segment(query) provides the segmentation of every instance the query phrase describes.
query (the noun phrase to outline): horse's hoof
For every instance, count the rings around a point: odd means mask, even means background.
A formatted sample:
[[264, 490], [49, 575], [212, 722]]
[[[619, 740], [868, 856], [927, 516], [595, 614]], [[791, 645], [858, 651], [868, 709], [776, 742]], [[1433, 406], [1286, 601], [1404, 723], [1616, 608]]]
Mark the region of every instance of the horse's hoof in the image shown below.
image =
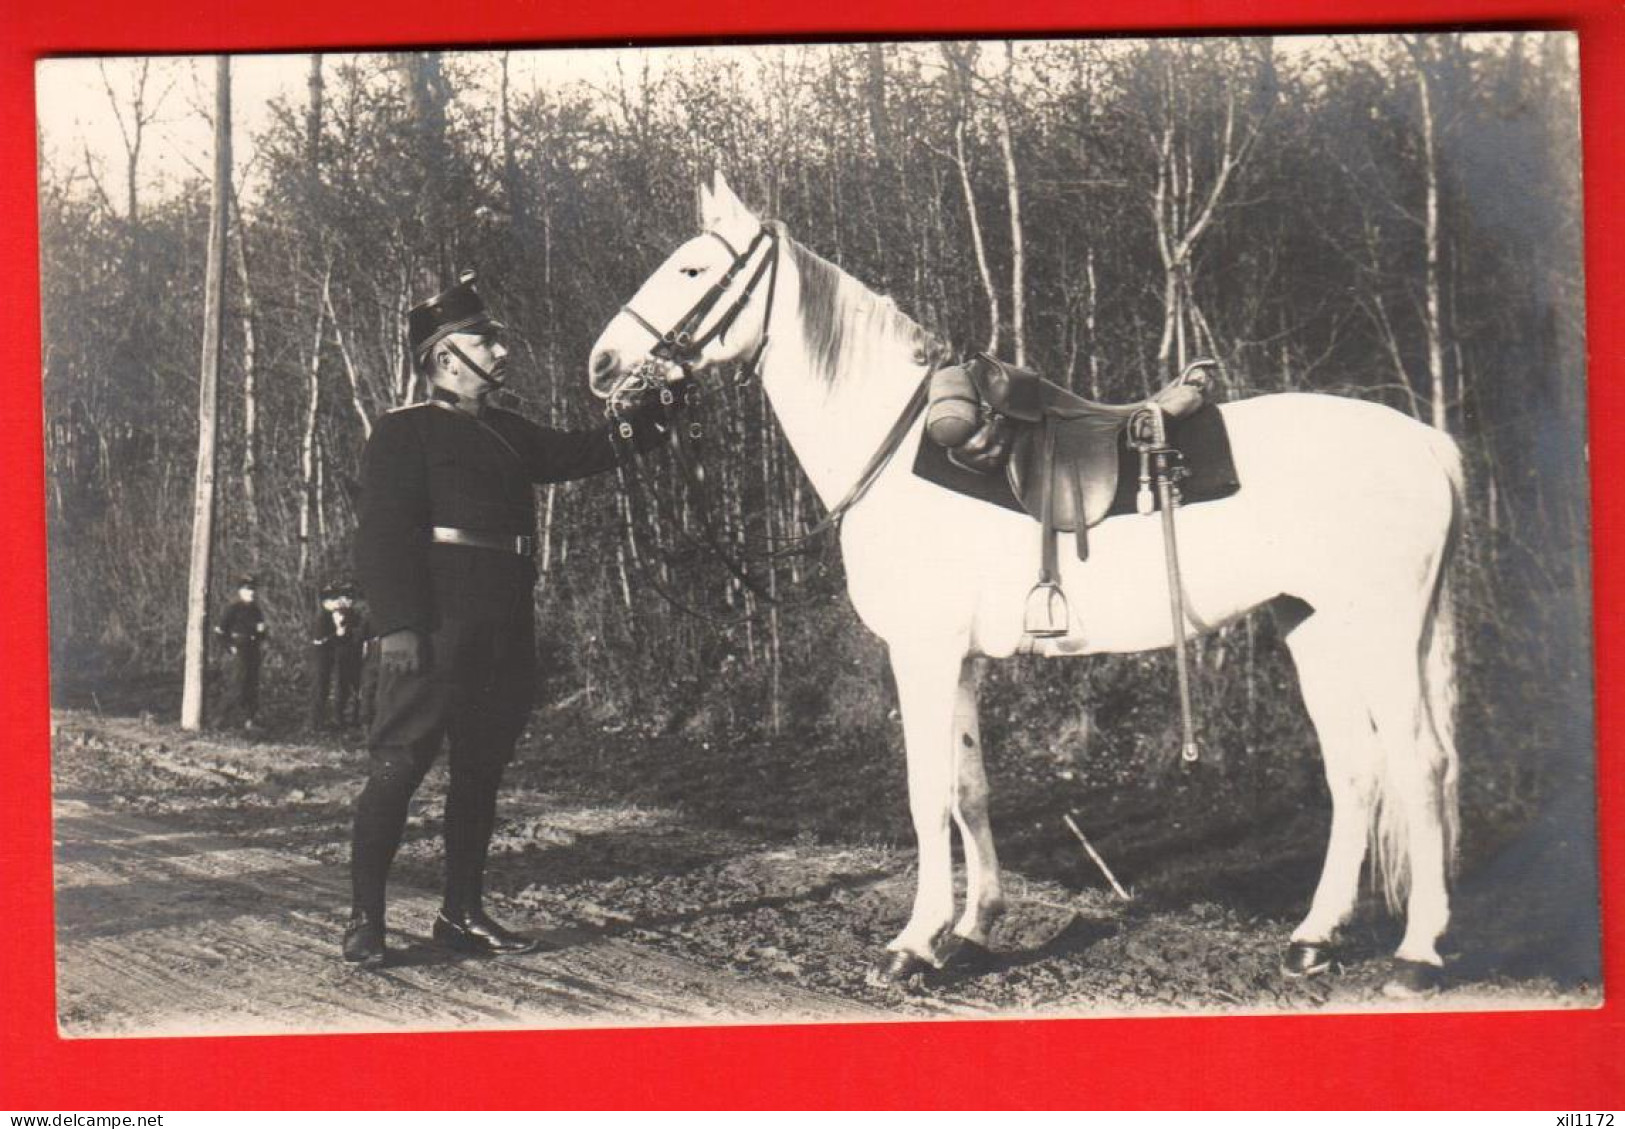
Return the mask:
[[1336, 970], [1340, 967], [1334, 948], [1328, 944], [1295, 941], [1290, 943], [1282, 959], [1280, 972], [1288, 978], [1297, 979], [1309, 978]]
[[929, 971], [935, 971], [935, 965], [908, 951], [888, 951], [881, 956], [866, 974], [866, 983], [873, 987], [882, 988], [899, 986]]
[[1424, 998], [1436, 994], [1442, 986], [1443, 976], [1442, 969], [1430, 963], [1400, 959], [1396, 959], [1393, 973], [1382, 988], [1382, 994], [1390, 999], [1407, 1000]]

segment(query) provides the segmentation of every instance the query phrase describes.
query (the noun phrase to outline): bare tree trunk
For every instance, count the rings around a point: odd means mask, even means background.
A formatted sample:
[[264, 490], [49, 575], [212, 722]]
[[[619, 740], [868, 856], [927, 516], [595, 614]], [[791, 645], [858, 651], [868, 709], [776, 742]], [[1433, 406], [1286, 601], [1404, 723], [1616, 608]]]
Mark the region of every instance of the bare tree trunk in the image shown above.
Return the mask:
[[313, 53], [310, 57], [307, 81], [308, 98], [306, 112], [305, 149], [305, 165], [307, 180], [307, 205], [314, 205], [320, 170], [320, 146], [324, 108], [324, 84], [322, 58], [320, 54]]
[[1085, 324], [1087, 338], [1090, 396], [1099, 401], [1102, 397], [1100, 378], [1100, 360], [1097, 333], [1097, 312], [1098, 294], [1095, 261], [1095, 249], [1092, 243], [1086, 252], [1086, 278], [1087, 282]]
[[327, 451], [320, 432], [316, 434], [315, 469], [315, 500], [313, 508], [314, 512], [318, 543], [323, 545], [327, 544], [327, 529], [326, 510], [327, 504], [326, 481], [326, 471]]
[[[544, 586], [547, 582], [552, 562], [556, 503], [558, 488], [557, 484], [548, 484], [545, 493], [545, 501], [540, 538], [541, 542], [540, 560], [538, 565], [539, 577]], [[548, 386], [549, 403], [547, 421], [549, 426], [558, 427], [558, 392], [557, 381], [549, 379]]]
[[306, 580], [310, 564], [313, 519], [317, 496], [317, 431], [320, 397], [320, 364], [325, 326], [325, 315], [330, 303], [331, 263], [324, 273], [321, 299], [318, 304], [316, 323], [308, 369], [306, 410], [301, 446], [301, 487], [298, 523], [298, 553], [297, 576], [300, 581]]
[[973, 188], [969, 174], [964, 145], [965, 123], [961, 118], [955, 125], [954, 133], [956, 158], [979, 275], [989, 306], [990, 329], [987, 351], [995, 354], [999, 348], [1002, 318], [999, 296], [993, 281], [978, 217]]
[[364, 438], [370, 438], [372, 427], [364, 402], [358, 371], [342, 330], [338, 316], [331, 299], [330, 287], [324, 287], [323, 302], [345, 370], [351, 397], [351, 403], [362, 428]]
[[524, 191], [523, 179], [515, 148], [510, 96], [509, 52], [503, 52], [500, 65], [499, 116], [503, 188], [513, 225], [514, 234], [519, 246], [528, 247], [533, 245], [530, 209]]
[[211, 191], [211, 217], [205, 285], [205, 303], [199, 401], [199, 428], [185, 647], [185, 663], [181, 723], [183, 729], [196, 731], [202, 727], [205, 701], [207, 602], [211, 579], [216, 459], [216, 414], [219, 364], [221, 359], [227, 206], [231, 174], [230, 97], [230, 57], [217, 58], [216, 81], [214, 180]]
[[[154, 355], [156, 348], [148, 315], [152, 302], [153, 273], [148, 266], [147, 242], [140, 205], [140, 163], [148, 126], [156, 122], [168, 90], [153, 97], [149, 89], [152, 60], [144, 58], [135, 63], [134, 81], [127, 106], [122, 105], [104, 60], [97, 65], [126, 152], [124, 228], [128, 242], [121, 261], [125, 290], [123, 297], [124, 312], [119, 358], [133, 389], [142, 387], [153, 402], [159, 402], [159, 376]], [[105, 203], [109, 199], [102, 188], [87, 146], [87, 171]]]
[[393, 354], [391, 402], [394, 407], [402, 407], [412, 402], [416, 377], [414, 364], [406, 345], [407, 338], [406, 311], [409, 306], [410, 285], [409, 270], [403, 264], [399, 278], [392, 312], [386, 312], [382, 315], [394, 330], [387, 335], [394, 350]]
[[885, 94], [886, 84], [885, 45], [877, 42], [866, 44], [866, 95], [872, 136], [877, 157], [883, 161], [894, 160], [893, 141]]
[[1013, 93], [1014, 49], [1012, 41], [1005, 41], [1006, 66], [1002, 96], [999, 102], [999, 139], [1005, 167], [1008, 194], [1012, 252], [1012, 331], [1015, 364], [1023, 367], [1027, 364], [1024, 326], [1024, 300], [1025, 278], [1024, 249], [1019, 184], [1013, 148], [1010, 109]]
[[1199, 201], [1186, 111], [1178, 103], [1179, 84], [1184, 76], [1176, 74], [1172, 61], [1165, 61], [1160, 126], [1156, 135], [1157, 164], [1153, 209], [1158, 248], [1164, 270], [1164, 322], [1157, 358], [1165, 380], [1180, 371], [1188, 360], [1188, 333], [1201, 345], [1206, 322], [1194, 305], [1191, 272], [1194, 248], [1212, 223], [1232, 178], [1245, 162], [1258, 135], [1257, 124], [1243, 137], [1238, 134], [1238, 95], [1235, 81], [1226, 83], [1224, 121], [1216, 141], [1218, 166], [1207, 190]]
[[[782, 720], [781, 687], [781, 641], [777, 597], [777, 573], [773, 559], [769, 556], [767, 563], [768, 635], [766, 645], [770, 679], [769, 712], [769, 731], [776, 735], [781, 732]], [[774, 517], [774, 471], [772, 463], [774, 431], [765, 424], [772, 416], [766, 397], [765, 390], [761, 390], [758, 408], [763, 424], [758, 430], [761, 441], [764, 530], [768, 544], [772, 544], [776, 533]]]
[[990, 328], [987, 352], [998, 352], [1002, 325], [1002, 314], [999, 297], [988, 261], [971, 179], [965, 142], [967, 123], [972, 103], [972, 78], [970, 49], [961, 49], [945, 43], [940, 46], [954, 75], [959, 97], [954, 126], [954, 153], [980, 279], [989, 305]]
[[254, 300], [248, 261], [247, 234], [239, 213], [237, 219], [236, 259], [242, 296], [241, 327], [243, 338], [244, 400], [244, 444], [241, 469], [243, 486], [244, 512], [252, 568], [256, 571], [260, 568], [260, 538], [258, 504], [258, 417], [257, 356]]
[[1425, 316], [1430, 396], [1430, 423], [1439, 430], [1448, 430], [1448, 415], [1440, 289], [1440, 241], [1439, 176], [1435, 147], [1435, 116], [1432, 103], [1431, 80], [1419, 48], [1411, 46], [1420, 107], [1426, 199], [1424, 239], [1426, 249]]

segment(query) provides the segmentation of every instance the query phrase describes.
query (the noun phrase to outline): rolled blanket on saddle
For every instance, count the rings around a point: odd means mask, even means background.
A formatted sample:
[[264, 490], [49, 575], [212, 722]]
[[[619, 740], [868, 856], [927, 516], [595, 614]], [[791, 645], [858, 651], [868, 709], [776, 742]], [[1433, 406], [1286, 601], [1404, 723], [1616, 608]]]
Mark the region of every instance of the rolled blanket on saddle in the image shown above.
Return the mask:
[[967, 366], [957, 365], [938, 369], [932, 376], [927, 407], [925, 429], [930, 439], [941, 447], [955, 450], [971, 438], [984, 422], [981, 400], [971, 379]]

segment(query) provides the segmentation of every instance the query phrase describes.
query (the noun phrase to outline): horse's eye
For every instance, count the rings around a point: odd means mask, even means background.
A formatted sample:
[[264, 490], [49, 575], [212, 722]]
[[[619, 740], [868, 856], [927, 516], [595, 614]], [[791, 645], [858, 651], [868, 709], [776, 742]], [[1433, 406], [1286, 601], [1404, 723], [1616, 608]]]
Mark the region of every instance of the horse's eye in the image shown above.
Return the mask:
[[696, 278], [700, 273], [700, 268], [695, 267], [680, 268], [680, 273], [689, 278]]

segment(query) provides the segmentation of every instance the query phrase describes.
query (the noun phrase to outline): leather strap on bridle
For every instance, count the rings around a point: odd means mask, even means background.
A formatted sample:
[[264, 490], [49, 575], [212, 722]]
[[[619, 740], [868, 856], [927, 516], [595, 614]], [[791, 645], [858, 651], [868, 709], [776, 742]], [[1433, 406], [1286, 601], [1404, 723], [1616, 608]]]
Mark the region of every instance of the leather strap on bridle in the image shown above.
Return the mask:
[[[715, 231], [707, 231], [734, 255], [730, 267], [669, 330], [662, 332], [628, 304], [621, 309], [656, 340], [648, 356], [677, 365], [692, 377], [692, 368], [709, 342], [724, 336], [745, 309], [765, 275], [768, 282], [761, 337], [745, 370], [754, 374], [769, 342], [768, 328], [776, 294], [781, 237], [772, 225], [763, 225], [743, 252], [736, 251], [728, 240]], [[770, 560], [804, 551], [801, 546], [838, 527], [845, 515], [863, 499], [889, 464], [927, 403], [931, 378], [940, 366], [941, 356], [932, 356], [922, 377], [893, 424], [848, 491], [814, 526], [799, 535], [762, 539], [779, 547], [766, 549], [764, 555]], [[778, 604], [746, 571], [741, 562], [724, 548], [711, 523], [707, 506], [701, 503], [707, 547], [729, 572], [761, 599]], [[730, 289], [747, 262], [765, 241], [768, 249], [729, 308], [702, 334], [698, 329]], [[691, 492], [703, 500], [706, 490], [677, 430], [673, 429], [675, 460]], [[677, 603], [669, 594], [661, 595], [690, 614], [701, 614]]]
[[[698, 362], [705, 347], [725, 335], [743, 311], [765, 274], [769, 277], [767, 310], [770, 315], [776, 283], [779, 245], [777, 231], [765, 224], [742, 252], [736, 251], [728, 240], [715, 230], [704, 233], [719, 241], [733, 255], [733, 261], [720, 278], [667, 331], [661, 331], [628, 303], [620, 308], [656, 340], [648, 355], [689, 369]], [[728, 293], [746, 264], [765, 241], [768, 249], [731, 306], [702, 334], [700, 329], [705, 320]], [[766, 320], [764, 316], [763, 335], [749, 366], [753, 370], [767, 343]]]

